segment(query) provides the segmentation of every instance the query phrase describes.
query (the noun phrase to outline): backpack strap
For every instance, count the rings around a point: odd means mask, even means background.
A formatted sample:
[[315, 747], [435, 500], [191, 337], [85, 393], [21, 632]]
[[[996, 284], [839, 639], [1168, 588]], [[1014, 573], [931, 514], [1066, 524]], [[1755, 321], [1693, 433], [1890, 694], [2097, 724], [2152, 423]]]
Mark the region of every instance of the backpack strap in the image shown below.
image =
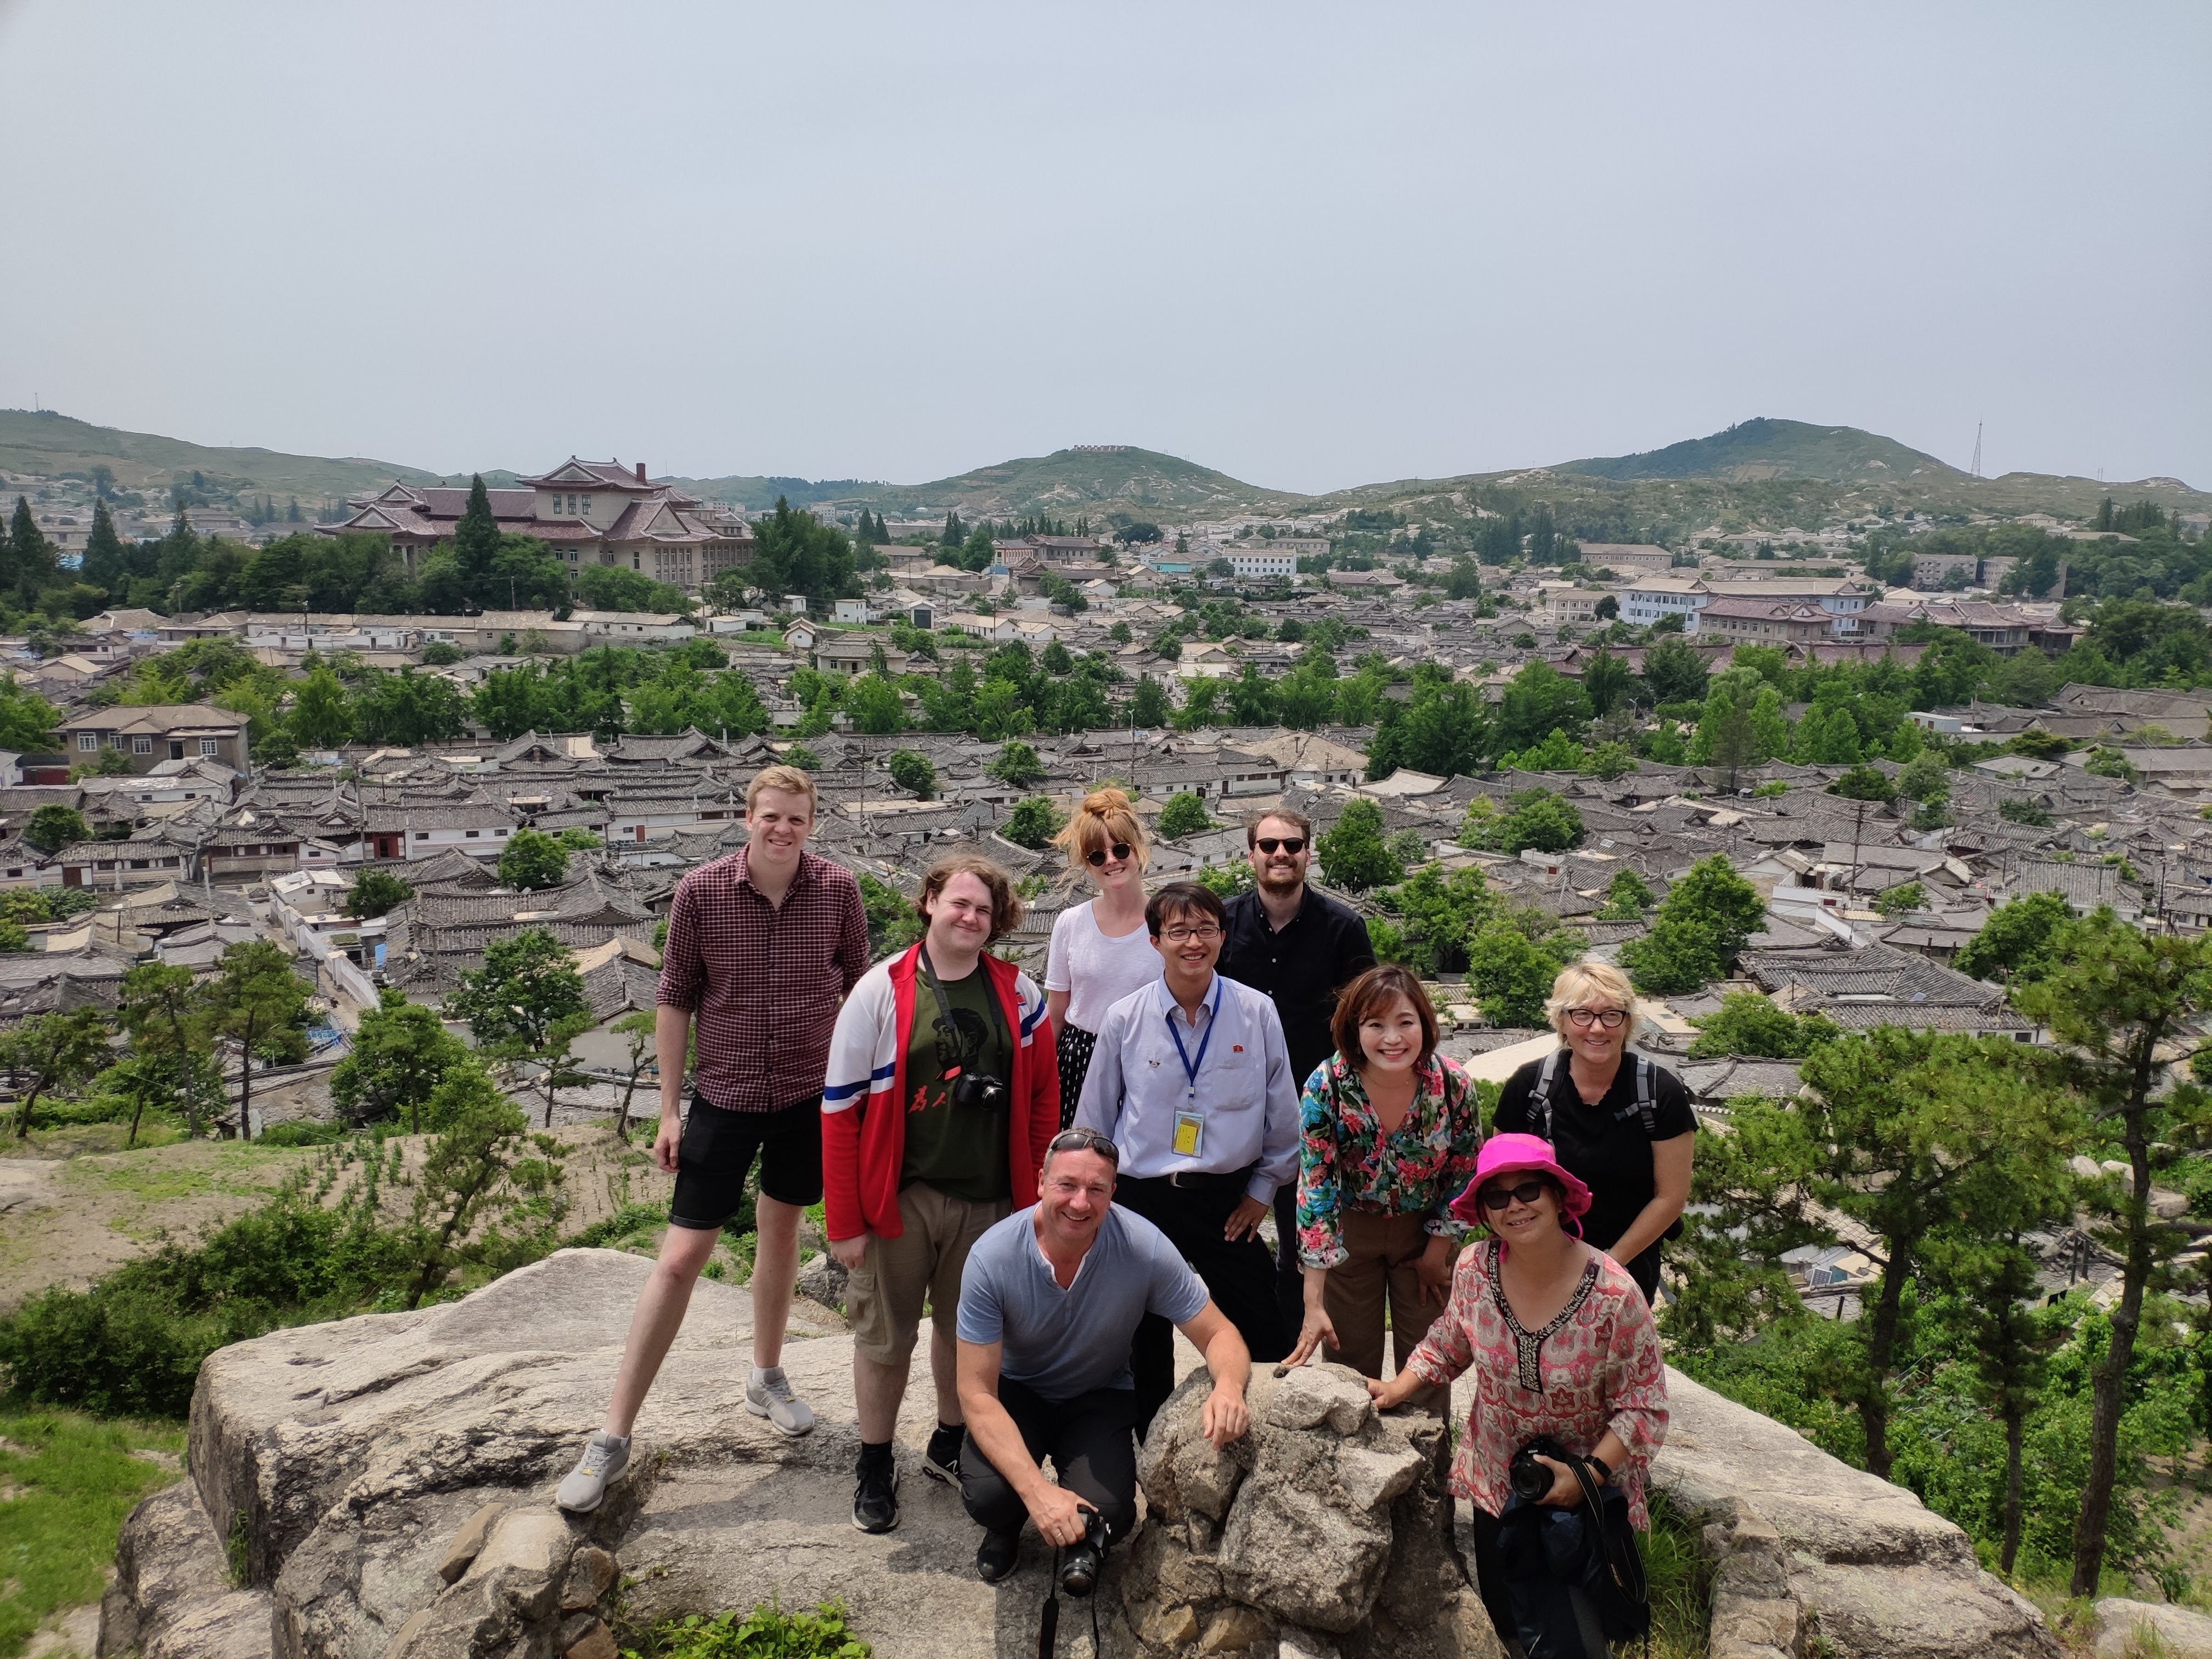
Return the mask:
[[1553, 1113], [1552, 1094], [1564, 1048], [1556, 1048], [1541, 1061], [1532, 1102], [1532, 1118], [1539, 1126], [1535, 1132], [1547, 1141], [1552, 1140]]
[[1638, 1053], [1636, 1056], [1637, 1109], [1648, 1139], [1656, 1141], [1656, 1066], [1647, 1055]]

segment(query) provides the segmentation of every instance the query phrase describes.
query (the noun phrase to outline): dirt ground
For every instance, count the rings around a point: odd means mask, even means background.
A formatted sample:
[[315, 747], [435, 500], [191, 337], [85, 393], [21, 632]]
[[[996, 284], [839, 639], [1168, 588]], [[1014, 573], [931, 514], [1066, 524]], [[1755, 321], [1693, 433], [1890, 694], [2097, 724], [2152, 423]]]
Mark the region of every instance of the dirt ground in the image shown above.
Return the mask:
[[[54, 1284], [80, 1288], [169, 1238], [185, 1241], [265, 1201], [290, 1174], [315, 1164], [322, 1150], [270, 1148], [248, 1143], [204, 1141], [116, 1151], [98, 1133], [46, 1139], [30, 1149], [44, 1156], [0, 1157], [0, 1314]], [[641, 1148], [623, 1146], [603, 1127], [576, 1124], [551, 1132], [563, 1145], [571, 1206], [563, 1231], [576, 1232], [627, 1202], [665, 1206], [673, 1182], [653, 1168]], [[427, 1137], [399, 1137], [406, 1164], [418, 1164]]]

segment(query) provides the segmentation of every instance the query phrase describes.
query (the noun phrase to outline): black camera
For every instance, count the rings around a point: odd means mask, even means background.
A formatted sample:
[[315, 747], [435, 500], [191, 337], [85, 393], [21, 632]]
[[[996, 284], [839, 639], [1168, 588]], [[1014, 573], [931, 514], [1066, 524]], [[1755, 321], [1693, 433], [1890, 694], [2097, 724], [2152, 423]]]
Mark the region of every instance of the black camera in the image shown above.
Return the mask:
[[1008, 1095], [1007, 1086], [1003, 1080], [988, 1073], [969, 1072], [955, 1079], [949, 1091], [950, 1103], [957, 1108], [988, 1110], [999, 1109], [1006, 1104]]
[[1539, 1437], [1520, 1449], [1511, 1458], [1509, 1467], [1509, 1482], [1514, 1492], [1526, 1503], [1538, 1503], [1552, 1490], [1555, 1478], [1554, 1472], [1537, 1459], [1547, 1456], [1563, 1462], [1572, 1462], [1571, 1455], [1548, 1437]]
[[1100, 1575], [1109, 1543], [1109, 1534], [1104, 1517], [1097, 1510], [1086, 1507], [1080, 1510], [1085, 1526], [1085, 1540], [1069, 1548], [1060, 1571], [1060, 1588], [1073, 1598], [1091, 1595]]

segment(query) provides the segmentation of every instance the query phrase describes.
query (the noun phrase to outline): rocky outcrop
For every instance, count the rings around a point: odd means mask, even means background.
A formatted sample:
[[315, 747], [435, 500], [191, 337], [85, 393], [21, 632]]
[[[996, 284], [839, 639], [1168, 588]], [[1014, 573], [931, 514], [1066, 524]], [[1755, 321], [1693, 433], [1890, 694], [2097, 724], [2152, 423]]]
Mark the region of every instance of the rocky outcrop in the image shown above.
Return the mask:
[[[738, 1403], [750, 1348], [750, 1300], [742, 1290], [705, 1280], [639, 1424], [631, 1475], [592, 1518], [562, 1516], [550, 1498], [604, 1406], [647, 1261], [613, 1251], [568, 1250], [442, 1307], [281, 1331], [209, 1358], [191, 1418], [191, 1479], [143, 1503], [127, 1522], [102, 1624], [101, 1659], [140, 1650], [149, 1659], [616, 1659], [617, 1635], [671, 1615], [780, 1600], [787, 1608], [839, 1597], [881, 1659], [1025, 1659], [1035, 1653], [1048, 1554], [1030, 1533], [1018, 1572], [994, 1588], [973, 1575], [976, 1532], [952, 1491], [920, 1478], [934, 1400], [919, 1375], [898, 1425], [904, 1524], [884, 1537], [853, 1530], [851, 1341], [833, 1314], [799, 1304], [784, 1365], [818, 1417], [813, 1435], [787, 1441]], [[1465, 1576], [1442, 1480], [1443, 1430], [1420, 1418], [1379, 1417], [1350, 1372], [1316, 1367], [1252, 1383], [1253, 1433], [1218, 1453], [1196, 1431], [1204, 1382], [1190, 1381], [1163, 1413], [1142, 1462], [1149, 1521], [1109, 1562], [1097, 1606], [1106, 1659], [1252, 1654], [1255, 1659], [1487, 1659], [1499, 1650]], [[1714, 1659], [1831, 1654], [1834, 1659], [2053, 1659], [2057, 1651], [2033, 1609], [1976, 1569], [1964, 1537], [1903, 1492], [1830, 1460], [1790, 1431], [1676, 1377], [1674, 1430], [1655, 1483], [1701, 1524], [1716, 1563]], [[1060, 1653], [1084, 1659], [1091, 1620], [1063, 1607]]]
[[1714, 1569], [1711, 1659], [1771, 1659], [1819, 1652], [1831, 1659], [2059, 1659], [2063, 1650], [2034, 1607], [1978, 1566], [1970, 1541], [1957, 1526], [1928, 1510], [1911, 1492], [1829, 1457], [1793, 1431], [1669, 1371], [1669, 1435], [1655, 1468], [1654, 1486], [1701, 1527]]
[[1378, 1416], [1358, 1374], [1342, 1366], [1310, 1366], [1275, 1377], [1264, 1367], [1248, 1390], [1252, 1431], [1218, 1449], [1200, 1432], [1200, 1415], [1210, 1383], [1202, 1372], [1188, 1377], [1152, 1425], [1139, 1466], [1149, 1518], [1133, 1546], [1125, 1602], [1127, 1627], [1146, 1654], [1215, 1653], [1247, 1649], [1408, 1659], [1485, 1659], [1503, 1652], [1472, 1589], [1452, 1536], [1452, 1506], [1444, 1479], [1449, 1441], [1442, 1423], [1424, 1416]]
[[2212, 1659], [2212, 1617], [2168, 1603], [2149, 1603], [2115, 1597], [2096, 1601], [2094, 1609], [2098, 1628], [2094, 1650], [2100, 1659], [2136, 1659], [2136, 1656], [2157, 1655], [2157, 1659]]

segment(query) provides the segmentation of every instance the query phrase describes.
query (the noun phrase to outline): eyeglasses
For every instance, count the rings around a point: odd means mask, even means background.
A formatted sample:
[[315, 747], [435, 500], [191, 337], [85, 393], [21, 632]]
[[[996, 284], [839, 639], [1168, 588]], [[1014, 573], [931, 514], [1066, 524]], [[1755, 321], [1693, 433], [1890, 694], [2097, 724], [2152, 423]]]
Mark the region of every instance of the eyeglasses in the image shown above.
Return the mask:
[[1119, 1152], [1115, 1142], [1102, 1133], [1085, 1128], [1070, 1128], [1054, 1136], [1048, 1146], [1047, 1153], [1072, 1151], [1094, 1151], [1118, 1166]]
[[[1094, 848], [1086, 854], [1086, 862], [1093, 867], [1102, 867], [1108, 860], [1109, 854], [1108, 849]], [[1116, 860], [1127, 860], [1132, 856], [1133, 849], [1129, 844], [1117, 842], [1111, 845], [1110, 857]]]
[[1627, 1011], [1618, 1008], [1595, 1009], [1585, 1007], [1566, 1009], [1566, 1016], [1570, 1022], [1579, 1028], [1587, 1029], [1595, 1024], [1608, 1031], [1620, 1028], [1627, 1018]]
[[1486, 1187], [1477, 1194], [1477, 1202], [1485, 1211], [1503, 1211], [1514, 1202], [1532, 1206], [1547, 1188], [1547, 1183], [1540, 1178], [1532, 1178], [1509, 1188], [1499, 1187]]
[[1215, 924], [1208, 923], [1194, 926], [1178, 926], [1164, 928], [1159, 937], [1172, 944], [1180, 944], [1191, 941], [1209, 942], [1221, 937], [1223, 930]]
[[1272, 854], [1279, 849], [1289, 855], [1296, 856], [1304, 851], [1308, 842], [1302, 837], [1279, 838], [1275, 837], [1261, 837], [1255, 843], [1261, 853]]

